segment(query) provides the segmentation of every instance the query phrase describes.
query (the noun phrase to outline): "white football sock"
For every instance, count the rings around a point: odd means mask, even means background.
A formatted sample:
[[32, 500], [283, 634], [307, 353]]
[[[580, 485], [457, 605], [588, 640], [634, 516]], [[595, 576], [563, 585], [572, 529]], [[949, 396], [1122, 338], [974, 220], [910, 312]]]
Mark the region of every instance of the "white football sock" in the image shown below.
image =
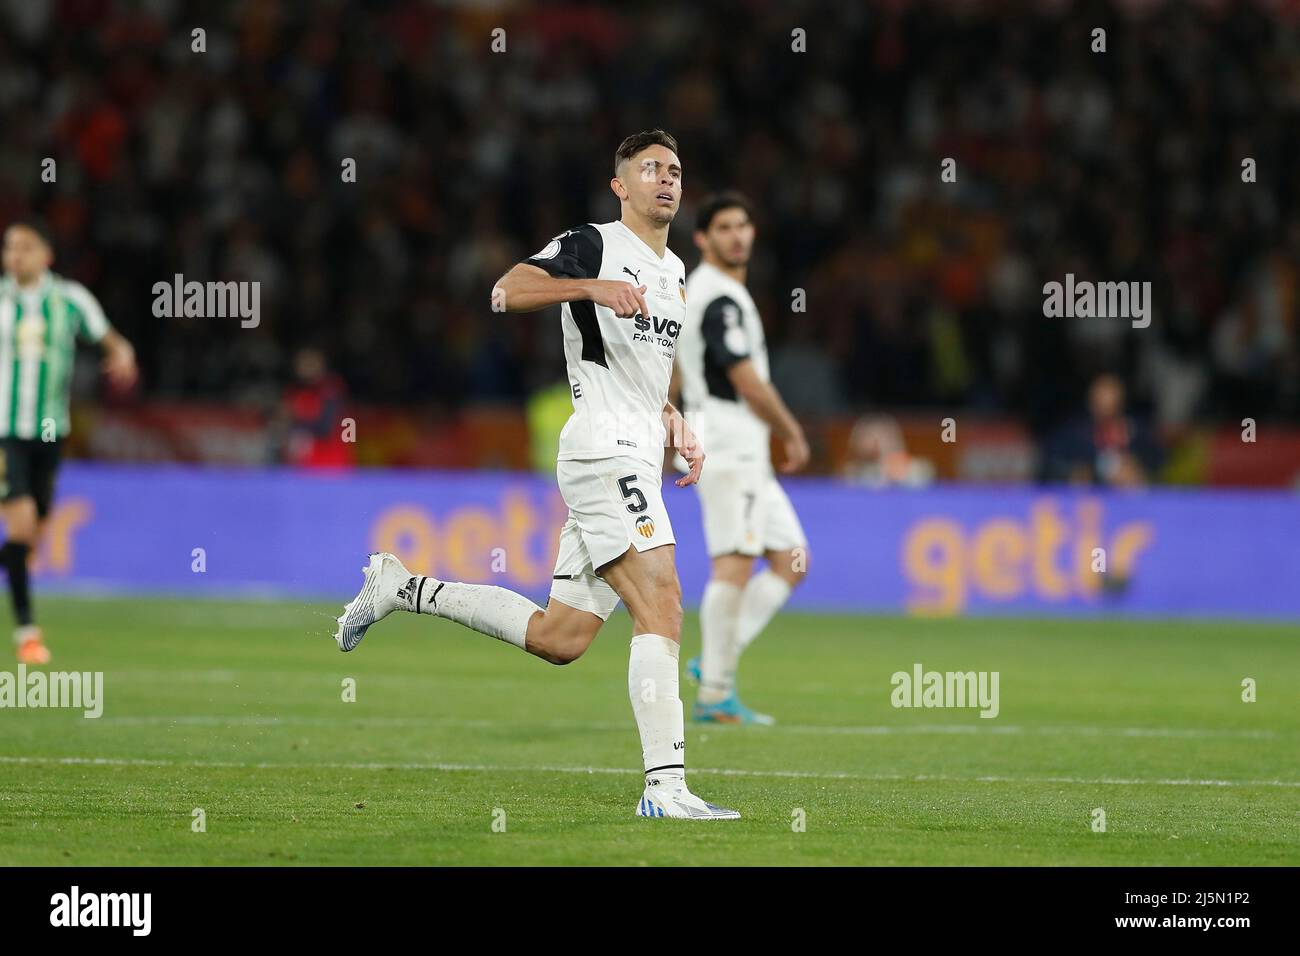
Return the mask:
[[742, 589], [729, 582], [710, 580], [705, 588], [700, 607], [700, 615], [702, 639], [700, 688], [697, 700], [703, 703], [715, 703], [726, 699], [733, 690], [739, 647], [736, 637], [742, 594]]
[[678, 665], [680, 648], [677, 642], [656, 634], [642, 634], [632, 637], [630, 652], [628, 678], [629, 695], [640, 735], [647, 780], [655, 779], [662, 783], [683, 782], [685, 777], [684, 760], [684, 717], [679, 692]]
[[788, 599], [792, 589], [786, 580], [765, 567], [761, 572], [753, 576], [747, 583], [741, 598], [739, 620], [736, 633], [737, 658], [768, 624], [772, 618]]
[[461, 624], [481, 633], [524, 649], [528, 624], [534, 614], [543, 610], [538, 605], [523, 596], [502, 587], [438, 581], [434, 579], [424, 578], [417, 581], [413, 603], [417, 601], [416, 612], [431, 614]]

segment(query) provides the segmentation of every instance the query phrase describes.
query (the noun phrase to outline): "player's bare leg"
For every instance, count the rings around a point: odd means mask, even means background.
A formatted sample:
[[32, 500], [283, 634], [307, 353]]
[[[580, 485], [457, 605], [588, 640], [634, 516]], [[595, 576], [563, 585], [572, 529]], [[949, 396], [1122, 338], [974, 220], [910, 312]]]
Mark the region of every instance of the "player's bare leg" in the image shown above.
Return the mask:
[[6, 527], [6, 540], [0, 548], [0, 562], [6, 571], [10, 596], [16, 624], [14, 635], [17, 658], [22, 664], [43, 665], [50, 662], [50, 652], [44, 643], [41, 631], [34, 623], [30, 587], [29, 558], [39, 540], [42, 523], [39, 518], [35, 498], [29, 495], [23, 495], [9, 500], [0, 505]]
[[678, 669], [682, 613], [680, 584], [676, 575], [674, 545], [666, 545], [640, 552], [633, 548], [598, 572], [626, 604], [633, 623], [628, 679], [629, 695], [641, 738], [647, 785], [636, 810], [639, 816], [697, 819], [739, 819], [739, 813], [703, 801], [688, 790], [685, 782], [684, 715], [679, 694]]
[[527, 629], [525, 651], [553, 664], [564, 665], [577, 660], [591, 644], [604, 622], [599, 616], [591, 612], [572, 607], [552, 597], [545, 610], [531, 619]]

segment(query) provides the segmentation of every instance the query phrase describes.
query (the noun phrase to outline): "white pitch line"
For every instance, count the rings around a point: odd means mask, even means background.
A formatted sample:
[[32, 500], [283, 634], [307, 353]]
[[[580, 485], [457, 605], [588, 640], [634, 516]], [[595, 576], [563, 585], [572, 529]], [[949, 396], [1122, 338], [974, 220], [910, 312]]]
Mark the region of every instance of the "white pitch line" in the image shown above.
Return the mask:
[[[182, 761], [137, 758], [0, 756], [0, 764], [48, 764], [82, 766], [127, 766], [204, 769], [311, 770], [315, 769], [522, 773], [533, 772], [568, 774], [608, 774], [632, 776], [641, 773], [634, 768], [464, 764], [433, 762], [342, 762], [300, 763], [199, 761]], [[925, 782], [1103, 785], [1128, 785], [1236, 787], [1255, 786], [1300, 788], [1300, 781], [1256, 780], [1103, 778], [1049, 777], [1021, 777], [990, 775], [966, 776], [922, 774], [856, 774], [844, 772], [749, 770], [729, 768], [691, 768], [694, 773], [741, 777], [850, 780], [874, 782]]]
[[[1273, 740], [1280, 735], [1270, 730], [1129, 727], [997, 725], [981, 723], [950, 725], [941, 724], [836, 726], [832, 725], [779, 725], [758, 729], [759, 733], [787, 733], [809, 735], [862, 735], [866, 736], [921, 735], [1065, 736], [1198, 739], [1219, 738]], [[325, 717], [258, 715], [107, 715], [97, 720], [99, 724], [138, 725], [247, 726], [334, 725], [409, 726], [440, 725], [470, 728], [520, 725], [519, 721], [486, 718], [410, 717]], [[559, 720], [527, 721], [528, 726], [555, 729], [625, 731], [631, 722]]]
[[1279, 735], [1271, 730], [1126, 727], [1067, 726], [1028, 726], [987, 724], [982, 723], [954, 725], [919, 725], [903, 727], [889, 725], [861, 726], [787, 725], [777, 727], [791, 733], [884, 735], [893, 734], [967, 734], [1073, 736], [1208, 738], [1220, 737], [1235, 738], [1274, 739]]

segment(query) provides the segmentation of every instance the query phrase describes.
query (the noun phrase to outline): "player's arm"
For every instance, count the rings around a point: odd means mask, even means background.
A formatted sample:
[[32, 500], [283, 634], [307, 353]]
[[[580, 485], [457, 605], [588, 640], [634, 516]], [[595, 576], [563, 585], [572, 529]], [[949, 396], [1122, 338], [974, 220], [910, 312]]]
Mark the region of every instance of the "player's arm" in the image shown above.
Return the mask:
[[644, 285], [638, 288], [627, 282], [611, 280], [558, 278], [547, 274], [543, 269], [525, 262], [517, 264], [494, 285], [492, 302], [498, 311], [515, 312], [530, 312], [567, 302], [588, 300], [611, 309], [619, 317], [628, 318], [640, 313], [645, 315], [650, 313], [643, 297], [647, 289]]
[[104, 372], [114, 386], [121, 389], [129, 388], [138, 379], [138, 367], [136, 361], [134, 348], [128, 340], [114, 329], [109, 328], [99, 343], [103, 351], [104, 358], [102, 366]]
[[698, 482], [705, 458], [705, 453], [696, 436], [683, 415], [671, 402], [666, 402], [662, 413], [669, 444], [688, 462], [690, 469], [686, 475], [674, 482], [679, 487], [685, 487]]
[[610, 308], [618, 317], [631, 317], [638, 313], [650, 315], [644, 296], [646, 286], [636, 287], [624, 281], [599, 280], [603, 250], [603, 238], [594, 226], [584, 225], [555, 238], [537, 254], [515, 265], [493, 286], [492, 306], [495, 311], [530, 312], [567, 302], [588, 301]]
[[[668, 391], [668, 403], [673, 406], [679, 401], [681, 392], [680, 373], [678, 361], [674, 360]], [[663, 466], [665, 471], [673, 471], [678, 470], [675, 451], [670, 442], [666, 443]], [[669, 416], [665, 415], [665, 427], [668, 427]]]
[[786, 460], [781, 470], [788, 473], [799, 470], [806, 465], [810, 457], [810, 450], [803, 430], [784, 402], [775, 386], [759, 377], [751, 359], [745, 358], [734, 363], [727, 371], [728, 377], [739, 396], [744, 399], [750, 410], [769, 426], [784, 446]]
[[69, 302], [78, 321], [77, 333], [84, 340], [97, 345], [102, 349], [104, 359], [101, 367], [113, 386], [124, 389], [133, 385], [138, 377], [138, 369], [134, 349], [130, 342], [110, 325], [97, 299], [80, 283], [68, 282], [65, 289]]
[[774, 386], [760, 378], [750, 356], [751, 344], [743, 326], [741, 308], [732, 298], [723, 295], [717, 297], [706, 306], [701, 319], [701, 332], [705, 343], [706, 359], [710, 364], [724, 370], [737, 394], [761, 420], [767, 424], [784, 444], [786, 459], [781, 471], [790, 472], [803, 468], [811, 456], [801, 427], [791, 414]]

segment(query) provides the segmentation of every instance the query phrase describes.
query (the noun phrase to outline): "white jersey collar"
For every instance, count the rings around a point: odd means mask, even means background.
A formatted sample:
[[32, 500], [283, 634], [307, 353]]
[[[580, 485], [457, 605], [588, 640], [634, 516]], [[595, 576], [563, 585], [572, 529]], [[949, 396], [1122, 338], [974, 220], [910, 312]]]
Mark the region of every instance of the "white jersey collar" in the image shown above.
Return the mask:
[[658, 254], [642, 239], [621, 220], [615, 220], [615, 224], [621, 228], [631, 240], [645, 250], [649, 256], [657, 262], [661, 264], [666, 262], [670, 251], [666, 245], [663, 257]]

